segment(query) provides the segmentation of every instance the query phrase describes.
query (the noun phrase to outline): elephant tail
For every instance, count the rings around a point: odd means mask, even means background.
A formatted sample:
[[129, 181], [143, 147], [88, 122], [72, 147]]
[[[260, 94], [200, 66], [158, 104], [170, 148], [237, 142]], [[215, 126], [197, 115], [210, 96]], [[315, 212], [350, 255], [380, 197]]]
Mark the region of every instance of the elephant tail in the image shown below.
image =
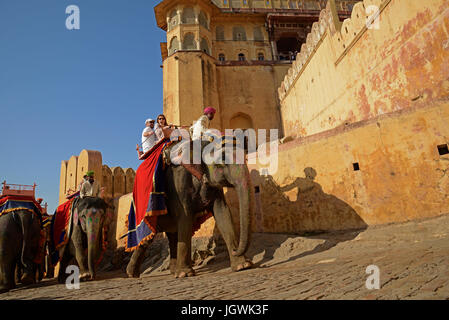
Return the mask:
[[25, 271], [26, 270], [32, 270], [32, 260], [30, 259], [32, 251], [31, 244], [32, 246], [31, 239], [31, 227], [34, 219], [34, 215], [27, 212], [23, 213], [23, 211], [21, 215], [17, 214], [20, 212], [15, 212], [15, 213], [19, 219], [22, 231], [23, 238], [22, 242], [21, 263]]

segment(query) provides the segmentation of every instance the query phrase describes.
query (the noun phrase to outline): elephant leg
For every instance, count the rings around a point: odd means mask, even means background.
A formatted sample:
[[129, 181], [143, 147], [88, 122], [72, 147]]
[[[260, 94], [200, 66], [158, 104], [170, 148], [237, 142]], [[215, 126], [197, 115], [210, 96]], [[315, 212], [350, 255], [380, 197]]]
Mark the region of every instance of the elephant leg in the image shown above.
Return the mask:
[[23, 273], [21, 277], [21, 284], [27, 285], [35, 283], [36, 275], [36, 271], [34, 262], [32, 260], [36, 254], [37, 250], [37, 246], [36, 237], [33, 233], [35, 226], [36, 222], [34, 219], [34, 215], [27, 213], [20, 215], [22, 226], [23, 238], [23, 242], [21, 259], [21, 263], [23, 267]]
[[80, 281], [86, 281], [91, 277], [90, 273], [88, 269], [88, 264], [87, 257], [83, 243], [83, 235], [81, 231], [79, 226], [75, 226], [75, 227], [72, 234], [72, 238], [71, 238], [75, 251], [75, 256], [78, 263], [78, 265], [80, 269]]
[[0, 253], [0, 262], [1, 260], [0, 267], [0, 294], [3, 293], [7, 292], [10, 290], [15, 288], [15, 273], [16, 265], [15, 261], [14, 263], [6, 261], [8, 259], [3, 259], [3, 258]]
[[175, 276], [177, 278], [182, 278], [195, 275], [195, 272], [192, 267], [191, 252], [191, 248], [193, 221], [193, 214], [182, 213], [178, 218], [178, 233], [177, 252], [177, 256]]
[[229, 208], [223, 198], [218, 198], [214, 203], [214, 217], [218, 228], [226, 244], [229, 254], [231, 267], [232, 271], [239, 271], [250, 268], [253, 265], [252, 262], [243, 255], [241, 256], [237, 256], [233, 255], [233, 251], [238, 247], [238, 241], [234, 230], [234, 226], [232, 222], [232, 217]]
[[53, 278], [54, 276], [54, 268], [51, 263], [51, 259], [49, 254], [48, 253], [45, 257], [45, 265], [46, 273], [45, 278]]
[[139, 278], [140, 276], [140, 271], [141, 265], [145, 257], [145, 253], [152, 241], [153, 240], [151, 240], [141, 245], [135, 250], [134, 251], [128, 264], [126, 270], [128, 277], [133, 278]]
[[59, 283], [65, 283], [67, 278], [68, 278], [68, 274], [66, 272], [67, 267], [72, 259], [72, 255], [70, 254], [70, 250], [69, 246], [70, 244], [69, 242], [64, 250], [64, 251], [63, 255], [59, 263], [58, 280]]
[[16, 265], [21, 265], [17, 263], [19, 261], [21, 252], [22, 242], [21, 227], [16, 223], [12, 217], [12, 214], [7, 214], [0, 217], [0, 293], [8, 292], [9, 290], [14, 289], [16, 285], [15, 276]]
[[20, 265], [20, 262], [16, 264], [15, 271], [15, 283], [20, 283], [21, 280], [20, 280], [22, 276], [22, 269]]
[[171, 275], [175, 275], [176, 270], [177, 258], [177, 250], [178, 234], [176, 233], [172, 233], [166, 232], [169, 241], [170, 255], [170, 263], [169, 267]]

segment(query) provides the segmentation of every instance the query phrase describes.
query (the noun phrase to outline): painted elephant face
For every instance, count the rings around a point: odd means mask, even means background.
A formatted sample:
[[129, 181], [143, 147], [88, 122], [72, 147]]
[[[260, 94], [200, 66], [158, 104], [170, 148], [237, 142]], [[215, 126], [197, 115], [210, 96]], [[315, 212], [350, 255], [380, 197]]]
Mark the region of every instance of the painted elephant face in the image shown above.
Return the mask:
[[[100, 230], [104, 223], [105, 218], [106, 214], [105, 209], [101, 208], [87, 208], [82, 210], [82, 211], [78, 213], [78, 219], [81, 226], [83, 232], [88, 233], [89, 230], [96, 230], [96, 231]], [[95, 237], [95, 232], [90, 235]], [[94, 240], [93, 238], [89, 240]]]

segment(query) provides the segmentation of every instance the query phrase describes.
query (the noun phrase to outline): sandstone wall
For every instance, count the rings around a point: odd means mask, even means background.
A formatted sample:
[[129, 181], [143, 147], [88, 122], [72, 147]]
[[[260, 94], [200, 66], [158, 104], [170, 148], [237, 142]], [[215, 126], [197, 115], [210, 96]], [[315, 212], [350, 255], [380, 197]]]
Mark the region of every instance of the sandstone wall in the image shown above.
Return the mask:
[[[448, 95], [449, 85], [449, 45], [448, 26], [449, 12], [447, 0], [412, 1], [392, 0], [366, 0], [355, 5], [350, 18], [341, 23], [336, 18], [336, 11], [333, 1], [328, 2], [326, 9], [321, 12], [319, 22], [314, 23], [311, 32], [279, 89], [283, 123], [286, 135], [305, 136], [325, 131], [343, 125], [373, 118], [380, 115], [394, 111], [432, 104], [436, 100]], [[373, 5], [380, 8], [378, 23], [375, 19], [368, 30], [366, 25], [368, 8]]]
[[261, 172], [262, 165], [250, 165], [253, 184], [258, 188], [262, 212], [257, 216], [263, 232], [302, 232], [359, 228], [372, 225], [426, 218], [448, 213], [449, 195], [449, 154], [443, 154], [449, 140], [449, 103], [446, 99], [424, 108], [416, 108], [401, 110], [369, 120], [290, 142], [279, 146], [279, 158], [278, 170], [275, 174], [264, 176]]
[[115, 167], [111, 170], [107, 165], [103, 165], [101, 152], [89, 150], [82, 150], [78, 156], [73, 156], [67, 161], [62, 161], [60, 171], [59, 200], [59, 205], [66, 201], [66, 195], [69, 190], [77, 190], [78, 186], [82, 180], [84, 175], [88, 171], [93, 170], [95, 173], [95, 177], [102, 187], [105, 187], [104, 198], [111, 200], [120, 197], [133, 189], [135, 174], [133, 169], [129, 168], [125, 171], [120, 167]]

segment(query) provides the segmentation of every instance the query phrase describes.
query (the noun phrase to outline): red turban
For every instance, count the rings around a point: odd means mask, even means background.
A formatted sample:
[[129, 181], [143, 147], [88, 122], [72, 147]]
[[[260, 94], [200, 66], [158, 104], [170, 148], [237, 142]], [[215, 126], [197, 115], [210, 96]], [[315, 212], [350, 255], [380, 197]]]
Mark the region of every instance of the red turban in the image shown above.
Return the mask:
[[208, 107], [204, 109], [203, 113], [206, 114], [212, 113], [214, 114], [216, 113], [216, 109], [215, 109], [212, 107]]

